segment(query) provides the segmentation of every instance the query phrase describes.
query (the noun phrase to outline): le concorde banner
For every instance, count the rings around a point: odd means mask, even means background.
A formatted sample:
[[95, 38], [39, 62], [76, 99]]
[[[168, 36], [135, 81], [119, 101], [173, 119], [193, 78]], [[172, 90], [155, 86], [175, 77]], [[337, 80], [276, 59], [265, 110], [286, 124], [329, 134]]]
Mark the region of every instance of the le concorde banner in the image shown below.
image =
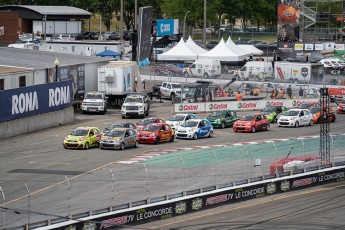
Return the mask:
[[73, 100], [73, 91], [72, 80], [68, 80], [32, 86], [24, 87], [13, 89], [8, 90], [0, 91], [0, 123], [12, 120], [19, 119], [41, 114], [55, 111], [64, 109], [70, 107]]
[[245, 185], [227, 189], [219, 192], [211, 193], [204, 195], [196, 196], [189, 198], [164, 204], [159, 204], [137, 209], [130, 211], [119, 212], [119, 213], [96, 218], [91, 220], [77, 222], [79, 223], [68, 225], [67, 223], [64, 227], [54, 228], [63, 230], [72, 229], [80, 230], [85, 229], [95, 230], [102, 229], [114, 229], [114, 227], [122, 225], [133, 226], [147, 222], [167, 219], [185, 214], [203, 210], [223, 205], [267, 196], [306, 188], [333, 182], [345, 181], [345, 167], [339, 167], [339, 168], [327, 171], [311, 173], [307, 175], [303, 175], [292, 178], [282, 178], [277, 180], [273, 180], [269, 182], [259, 182], [253, 185]]

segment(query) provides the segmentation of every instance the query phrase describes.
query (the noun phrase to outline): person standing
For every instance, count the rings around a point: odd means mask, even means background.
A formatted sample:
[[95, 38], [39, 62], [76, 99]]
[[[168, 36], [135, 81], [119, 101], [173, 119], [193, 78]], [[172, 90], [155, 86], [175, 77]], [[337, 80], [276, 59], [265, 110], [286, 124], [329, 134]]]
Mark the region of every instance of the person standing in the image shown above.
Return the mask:
[[299, 98], [302, 99], [304, 95], [304, 91], [303, 91], [302, 87], [300, 87], [299, 92]]
[[242, 95], [239, 90], [236, 96], [236, 100], [238, 101], [242, 101], [243, 99]]
[[290, 99], [292, 98], [292, 89], [290, 84], [289, 87], [287, 89], [287, 94]]

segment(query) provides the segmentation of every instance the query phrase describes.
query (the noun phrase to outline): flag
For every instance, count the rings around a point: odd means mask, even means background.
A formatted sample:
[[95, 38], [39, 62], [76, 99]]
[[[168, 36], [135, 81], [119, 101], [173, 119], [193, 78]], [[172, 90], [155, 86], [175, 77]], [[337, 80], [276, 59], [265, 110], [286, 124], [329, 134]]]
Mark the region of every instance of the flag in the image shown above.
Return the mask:
[[3, 35], [4, 35], [4, 26], [1, 26], [0, 29], [0, 36]]

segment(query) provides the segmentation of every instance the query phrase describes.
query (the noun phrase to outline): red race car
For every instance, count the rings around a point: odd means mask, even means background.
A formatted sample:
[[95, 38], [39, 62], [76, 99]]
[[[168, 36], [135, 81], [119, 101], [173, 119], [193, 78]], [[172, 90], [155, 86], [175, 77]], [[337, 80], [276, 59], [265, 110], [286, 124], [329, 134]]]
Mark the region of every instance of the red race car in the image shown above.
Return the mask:
[[158, 117], [147, 117], [149, 118], [145, 118], [140, 121], [135, 125], [135, 129], [138, 131], [143, 130], [148, 124], [155, 123], [163, 123], [167, 122], [163, 119]]
[[268, 131], [270, 129], [270, 125], [268, 120], [264, 114], [259, 113], [257, 114], [249, 114], [245, 115], [235, 122], [233, 126], [233, 130], [236, 132], [251, 132], [253, 133], [257, 131], [262, 130]]
[[345, 99], [341, 100], [342, 101], [338, 104], [337, 111], [336, 110], [337, 114], [344, 114], [345, 112]]
[[169, 124], [165, 123], [152, 123], [148, 125], [142, 130], [138, 132], [138, 142], [141, 143], [153, 143], [158, 144], [161, 142], [172, 142], [174, 141], [175, 135], [174, 131], [170, 126]]

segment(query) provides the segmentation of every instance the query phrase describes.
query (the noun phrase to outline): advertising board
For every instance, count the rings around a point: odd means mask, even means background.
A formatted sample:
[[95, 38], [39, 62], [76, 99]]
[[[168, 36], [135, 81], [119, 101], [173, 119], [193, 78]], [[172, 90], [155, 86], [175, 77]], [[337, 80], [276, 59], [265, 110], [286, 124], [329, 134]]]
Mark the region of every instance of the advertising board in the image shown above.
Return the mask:
[[157, 37], [162, 37], [166, 35], [171, 35], [180, 33], [179, 32], [178, 30], [179, 26], [179, 20], [177, 19], [169, 19], [165, 20], [157, 20], [157, 32], [156, 30]]
[[135, 61], [140, 61], [146, 58], [150, 59], [151, 38], [151, 32], [153, 16], [153, 7], [149, 6], [145, 7], [140, 7], [139, 10], [139, 14], [138, 33], [138, 37], [137, 56], [137, 60]]
[[66, 80], [64, 81], [51, 83], [32, 86], [17, 88], [19, 89], [12, 89], [8, 90], [0, 91], [0, 122], [3, 122], [23, 118], [41, 114], [55, 111], [64, 109], [70, 107], [73, 96], [72, 80]]

